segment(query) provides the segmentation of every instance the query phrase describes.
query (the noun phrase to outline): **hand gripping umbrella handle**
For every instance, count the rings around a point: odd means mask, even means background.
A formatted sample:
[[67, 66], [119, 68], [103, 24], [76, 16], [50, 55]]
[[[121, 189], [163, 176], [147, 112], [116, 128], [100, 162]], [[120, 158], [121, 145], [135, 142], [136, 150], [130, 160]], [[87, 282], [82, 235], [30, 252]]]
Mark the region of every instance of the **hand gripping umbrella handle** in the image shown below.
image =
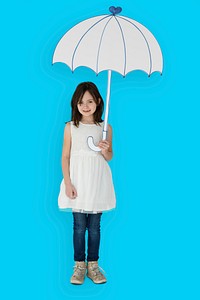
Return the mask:
[[[87, 138], [87, 142], [90, 149], [97, 152], [100, 152], [101, 150], [99, 147], [94, 144], [94, 140], [92, 136], [90, 136]], [[103, 131], [103, 138], [101, 139], [106, 140], [107, 132], [108, 131]]]
[[[108, 70], [108, 83], [107, 88], [106, 105], [105, 116], [103, 132], [102, 136], [102, 140], [106, 140], [107, 134], [108, 117], [109, 109], [110, 97], [110, 93], [111, 77], [111, 70]], [[89, 146], [91, 150], [98, 152], [102, 150], [94, 144], [94, 140], [92, 136], [89, 136], [87, 140]]]

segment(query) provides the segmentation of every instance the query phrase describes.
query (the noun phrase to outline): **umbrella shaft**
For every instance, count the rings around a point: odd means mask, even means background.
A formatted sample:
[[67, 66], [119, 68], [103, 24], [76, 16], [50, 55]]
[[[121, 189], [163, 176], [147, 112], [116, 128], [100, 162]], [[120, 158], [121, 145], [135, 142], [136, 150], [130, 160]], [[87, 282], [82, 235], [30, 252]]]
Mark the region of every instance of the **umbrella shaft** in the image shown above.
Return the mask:
[[103, 136], [103, 140], [106, 140], [107, 130], [108, 120], [109, 106], [110, 98], [110, 94], [111, 78], [111, 70], [108, 70], [108, 80], [107, 89], [106, 104], [105, 116], [104, 121]]

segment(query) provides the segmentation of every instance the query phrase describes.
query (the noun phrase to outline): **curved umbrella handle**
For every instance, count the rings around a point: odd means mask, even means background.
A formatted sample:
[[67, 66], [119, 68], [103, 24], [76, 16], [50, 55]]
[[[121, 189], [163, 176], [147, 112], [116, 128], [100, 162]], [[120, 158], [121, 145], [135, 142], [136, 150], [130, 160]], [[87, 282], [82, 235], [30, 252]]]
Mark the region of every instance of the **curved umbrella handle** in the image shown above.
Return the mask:
[[94, 144], [94, 140], [92, 136], [90, 136], [87, 138], [87, 142], [90, 149], [97, 152], [100, 152], [101, 150], [99, 147]]
[[[99, 147], [94, 144], [94, 138], [91, 136], [90, 135], [87, 139], [87, 142], [90, 149], [97, 152], [100, 152], [101, 150]], [[107, 135], [107, 131], [105, 131], [103, 130], [102, 140], [106, 140]]]

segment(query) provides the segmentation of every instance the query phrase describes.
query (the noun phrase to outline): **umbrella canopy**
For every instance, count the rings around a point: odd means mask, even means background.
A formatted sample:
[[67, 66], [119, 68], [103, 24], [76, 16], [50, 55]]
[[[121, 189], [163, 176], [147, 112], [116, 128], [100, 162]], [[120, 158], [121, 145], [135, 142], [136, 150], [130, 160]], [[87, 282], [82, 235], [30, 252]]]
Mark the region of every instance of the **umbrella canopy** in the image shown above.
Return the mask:
[[103, 15], [91, 18], [81, 22], [69, 30], [62, 38], [59, 42], [55, 50], [53, 57], [53, 63], [58, 62], [62, 62], [68, 65], [73, 72], [78, 66], [85, 66], [94, 70], [97, 74], [102, 71], [107, 70], [112, 70], [118, 72], [124, 76], [129, 72], [135, 70], [141, 70], [145, 72], [149, 75], [156, 71], [162, 73], [163, 63], [162, 55], [160, 47], [156, 39], [148, 29], [136, 21], [126, 17], [113, 14], [109, 15]]
[[[106, 139], [107, 129], [110, 94], [111, 71], [116, 71], [124, 76], [131, 71], [137, 70], [141, 70], [145, 72], [150, 76], [155, 71], [162, 73], [163, 65], [163, 59], [161, 50], [157, 41], [153, 35], [146, 27], [134, 20], [126, 17], [117, 15], [123, 10], [119, 7], [115, 8], [113, 6], [109, 8], [111, 14], [93, 17], [79, 23], [69, 30], [61, 39], [57, 45], [53, 57], [53, 63], [62, 62], [68, 65], [73, 72], [77, 67], [84, 66], [90, 68], [97, 74], [102, 71], [108, 70], [108, 83], [105, 116], [103, 134], [103, 140]], [[88, 137], [88, 146], [95, 151], [100, 151], [100, 149], [94, 145], [92, 137]]]

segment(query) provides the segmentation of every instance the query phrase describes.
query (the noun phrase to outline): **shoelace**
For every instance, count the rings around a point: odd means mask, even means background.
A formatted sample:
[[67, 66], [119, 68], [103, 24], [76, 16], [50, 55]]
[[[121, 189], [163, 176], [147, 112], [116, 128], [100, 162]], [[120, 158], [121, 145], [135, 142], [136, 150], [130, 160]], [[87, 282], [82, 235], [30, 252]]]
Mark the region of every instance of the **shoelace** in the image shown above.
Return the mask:
[[86, 269], [85, 267], [81, 267], [76, 265], [72, 268], [74, 268], [74, 275], [77, 276], [82, 276], [83, 274], [83, 270], [87, 270]]
[[101, 270], [105, 275], [105, 272], [100, 266], [96, 265], [97, 266], [92, 266], [91, 268], [92, 272], [95, 272], [95, 276], [99, 276], [98, 277], [100, 276], [100, 278], [103, 274], [99, 271]]

